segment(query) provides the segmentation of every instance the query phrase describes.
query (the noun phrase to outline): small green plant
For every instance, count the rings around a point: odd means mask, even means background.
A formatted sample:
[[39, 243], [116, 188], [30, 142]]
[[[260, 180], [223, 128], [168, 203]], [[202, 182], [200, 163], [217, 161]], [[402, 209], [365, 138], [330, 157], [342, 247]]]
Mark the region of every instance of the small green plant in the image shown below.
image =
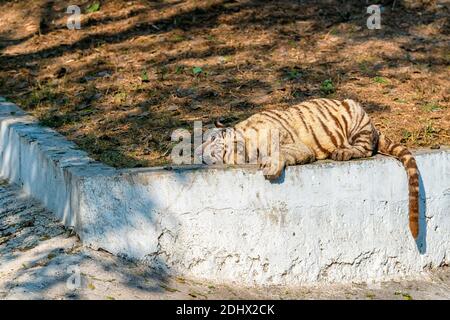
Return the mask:
[[27, 96], [24, 100], [25, 101], [21, 101], [25, 106], [29, 108], [33, 108], [38, 106], [42, 103], [44, 102], [48, 102], [53, 103], [57, 96], [57, 94], [55, 88], [47, 84], [45, 85], [38, 84], [38, 86], [34, 88], [31, 92], [31, 94]]
[[365, 74], [368, 75], [372, 74], [374, 71], [374, 66], [377, 61], [377, 57], [375, 56], [367, 56], [363, 58], [359, 57], [356, 57], [356, 58], [360, 71]]
[[184, 41], [185, 40], [187, 39], [182, 35], [176, 34], [177, 35], [173, 35], [170, 39], [170, 41], [175, 43]]
[[297, 70], [293, 69], [288, 71], [286, 76], [287, 80], [296, 80], [300, 78], [301, 77], [301, 73]]
[[369, 73], [369, 68], [367, 62], [363, 61], [364, 62], [359, 63], [359, 67], [361, 72], [363, 73], [367, 73], [365, 74]]
[[396, 98], [393, 100], [399, 103], [408, 103], [408, 101], [404, 99], [400, 98]]
[[412, 138], [413, 134], [408, 130], [404, 129], [402, 132], [402, 138], [401, 142], [405, 142], [410, 140]]
[[339, 30], [335, 28], [332, 28], [329, 33], [332, 35], [338, 35], [339, 34]]
[[73, 123], [76, 119], [68, 115], [61, 114], [57, 113], [44, 113], [40, 115], [38, 115], [38, 119], [40, 123], [44, 126], [46, 126], [56, 128], [69, 124]]
[[389, 84], [389, 80], [385, 78], [380, 76], [377, 76], [373, 78], [373, 80], [375, 83], [384, 84]]
[[289, 40], [288, 43], [291, 47], [295, 47], [294, 48], [298, 46], [298, 42], [294, 40]]
[[149, 78], [148, 74], [146, 70], [142, 70], [141, 74], [141, 78], [142, 82], [149, 82]]
[[412, 296], [408, 294], [404, 294], [402, 295], [404, 300], [413, 300]]
[[397, 295], [401, 295], [402, 296], [404, 300], [413, 300], [412, 296], [410, 294], [399, 291], [397, 291], [393, 294]]
[[377, 296], [375, 294], [371, 293], [367, 293], [366, 296], [368, 299], [372, 300]]
[[442, 110], [442, 109], [440, 105], [436, 103], [431, 102], [422, 106], [422, 109], [425, 111], [429, 112], [438, 111]]
[[320, 90], [323, 94], [328, 95], [335, 92], [335, 88], [333, 83], [331, 79], [326, 79], [328, 80], [323, 81], [320, 87]]
[[226, 56], [221, 56], [219, 57], [219, 61], [222, 63], [226, 63], [232, 61], [232, 57], [228, 55]]
[[197, 76], [203, 72], [203, 69], [200, 67], [194, 67], [193, 66], [192, 71], [195, 76]]
[[444, 61], [445, 59], [448, 64], [450, 61], [450, 51], [446, 52], [444, 52], [443, 55]]
[[437, 132], [437, 131], [433, 126], [433, 122], [431, 121], [430, 120], [424, 128], [424, 134], [425, 138], [430, 139], [432, 139]]
[[176, 66], [175, 70], [175, 74], [180, 74], [184, 72], [184, 68], [186, 68], [182, 65], [178, 65], [180, 66]]
[[88, 13], [91, 13], [99, 11], [101, 6], [100, 7], [100, 3], [96, 1], [96, 2], [91, 3], [86, 9], [87, 14]]
[[128, 94], [124, 91], [118, 91], [114, 96], [114, 103], [118, 105], [120, 105], [126, 102], [127, 98], [128, 98]]

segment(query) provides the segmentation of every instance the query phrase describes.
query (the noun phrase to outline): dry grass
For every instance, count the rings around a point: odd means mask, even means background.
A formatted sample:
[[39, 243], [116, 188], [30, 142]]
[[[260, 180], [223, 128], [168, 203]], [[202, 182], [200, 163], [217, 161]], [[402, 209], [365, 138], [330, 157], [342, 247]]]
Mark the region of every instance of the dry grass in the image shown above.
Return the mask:
[[[101, 1], [100, 11], [82, 15], [82, 30], [72, 31], [66, 28], [66, 8], [70, 1], [0, 1], [0, 94], [9, 98], [40, 118], [44, 124], [55, 128], [96, 158], [114, 166], [125, 167], [160, 165], [168, 162], [171, 147], [170, 134], [177, 128], [191, 128], [194, 120], [200, 120], [209, 126], [217, 116], [230, 126], [263, 109], [283, 108], [313, 97], [353, 98], [361, 102], [373, 118], [377, 126], [394, 139], [412, 147], [450, 144], [450, 124], [449, 91], [450, 86], [449, 7], [445, 5], [406, 9], [397, 3], [394, 12], [389, 5], [382, 14], [382, 30], [366, 29], [365, 1], [260, 1], [252, 0], [230, 1], [209, 0], [197, 1]], [[83, 10], [94, 1], [79, 1]]]

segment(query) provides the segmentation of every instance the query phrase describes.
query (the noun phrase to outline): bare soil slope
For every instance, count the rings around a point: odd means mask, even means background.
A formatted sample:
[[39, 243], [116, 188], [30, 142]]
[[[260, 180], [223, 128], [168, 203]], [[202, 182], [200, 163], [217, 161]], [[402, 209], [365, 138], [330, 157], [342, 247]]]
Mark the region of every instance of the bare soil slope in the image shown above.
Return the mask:
[[93, 6], [94, 1], [79, 1], [83, 13], [80, 30], [68, 30], [66, 9], [70, 1], [31, 0], [27, 1], [5, 1], [0, 1], [0, 94], [14, 101], [38, 117], [44, 124], [55, 128], [89, 152], [91, 156], [113, 166], [126, 167], [161, 165], [168, 162], [171, 148], [170, 134], [177, 128], [191, 128], [194, 120], [201, 120], [207, 126], [220, 116], [230, 126], [261, 110], [286, 107], [313, 97], [352, 98], [361, 102], [373, 118], [377, 126], [394, 139], [410, 147], [450, 145], [450, 89], [449, 1], [383, 1], [381, 30], [369, 30], [366, 25], [367, 15], [365, 1], [290, 1], [225, 0], [179, 1], [99, 1], [99, 6]]

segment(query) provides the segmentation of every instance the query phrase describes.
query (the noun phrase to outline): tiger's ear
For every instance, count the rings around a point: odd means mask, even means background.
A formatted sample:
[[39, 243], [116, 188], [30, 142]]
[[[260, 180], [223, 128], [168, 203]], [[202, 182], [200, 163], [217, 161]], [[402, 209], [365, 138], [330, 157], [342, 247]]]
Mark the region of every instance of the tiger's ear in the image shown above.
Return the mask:
[[225, 128], [226, 126], [222, 123], [221, 123], [219, 119], [216, 119], [214, 123], [217, 129], [218, 128]]

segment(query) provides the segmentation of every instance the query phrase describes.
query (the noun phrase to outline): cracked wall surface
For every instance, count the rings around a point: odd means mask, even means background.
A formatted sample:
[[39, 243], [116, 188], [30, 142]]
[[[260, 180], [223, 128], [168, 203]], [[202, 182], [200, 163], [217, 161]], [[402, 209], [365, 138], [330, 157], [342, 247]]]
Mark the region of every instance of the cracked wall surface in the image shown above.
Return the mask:
[[406, 173], [396, 160], [380, 156], [370, 159], [340, 163], [324, 162], [288, 168], [281, 180], [275, 183], [267, 182], [255, 168], [189, 168], [117, 170], [93, 161], [54, 131], [40, 126], [13, 104], [0, 102], [0, 175], [22, 186], [25, 191], [40, 201], [67, 225], [74, 227], [84, 244], [145, 262], [152, 268], [165, 272], [225, 283], [292, 285], [314, 282], [341, 282], [381, 280], [418, 275], [424, 270], [448, 264], [450, 255], [450, 153], [448, 149], [415, 153], [421, 174], [421, 233], [416, 243], [410, 235], [408, 225], [408, 199]]

